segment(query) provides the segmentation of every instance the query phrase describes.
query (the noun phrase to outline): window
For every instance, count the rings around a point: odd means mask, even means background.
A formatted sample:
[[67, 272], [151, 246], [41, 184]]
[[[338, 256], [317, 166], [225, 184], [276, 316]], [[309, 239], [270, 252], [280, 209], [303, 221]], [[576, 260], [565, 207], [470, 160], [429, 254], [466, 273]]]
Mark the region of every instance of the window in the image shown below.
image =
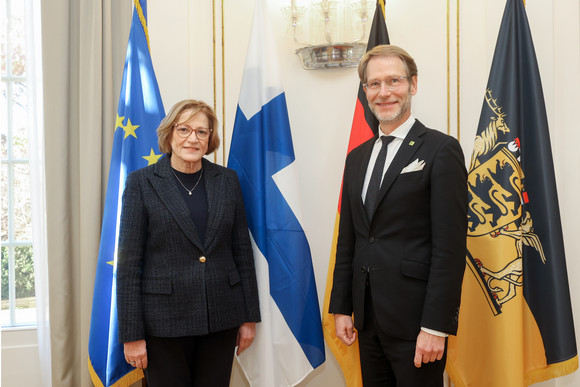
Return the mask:
[[0, 322], [3, 328], [37, 324], [35, 292], [32, 195], [31, 164], [30, 137], [34, 130], [31, 115], [35, 114], [34, 101], [31, 91], [31, 73], [31, 62], [34, 57], [30, 33], [29, 2], [20, 0], [0, 0], [2, 10], [0, 24], [2, 28], [0, 39], [1, 63], [0, 108], [1, 130], [1, 271], [1, 299]]

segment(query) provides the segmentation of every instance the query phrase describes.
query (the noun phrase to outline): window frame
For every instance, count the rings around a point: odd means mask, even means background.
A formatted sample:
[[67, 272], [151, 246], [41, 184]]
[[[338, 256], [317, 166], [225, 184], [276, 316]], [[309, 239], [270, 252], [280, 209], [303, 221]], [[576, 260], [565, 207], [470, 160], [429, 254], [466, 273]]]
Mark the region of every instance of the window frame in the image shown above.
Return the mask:
[[[14, 75], [11, 58], [15, 48], [11, 36], [13, 32], [12, 4], [20, 0], [2, 0], [1, 4], [5, 11], [6, 56], [5, 61], [6, 68], [1, 79], [5, 93], [6, 125], [6, 158], [2, 157], [2, 169], [6, 168], [7, 190], [6, 200], [7, 218], [6, 240], [2, 241], [2, 249], [6, 251], [8, 262], [9, 291], [8, 304], [8, 321], [0, 321], [1, 331], [20, 329], [36, 329], [42, 312], [37, 309], [39, 306], [38, 267], [42, 268], [46, 267], [46, 241], [44, 160], [42, 114], [42, 82], [40, 61], [41, 53], [40, 29], [38, 24], [39, 14], [34, 6], [35, 0], [25, 0], [23, 7], [22, 33], [24, 37], [25, 69], [22, 75]], [[16, 261], [18, 254], [18, 248], [28, 247], [32, 250], [35, 308], [34, 316], [18, 322], [16, 284]], [[33, 239], [17, 239], [15, 219], [17, 215], [15, 204], [16, 169], [19, 165], [27, 166], [28, 182], [28, 202], [30, 206], [30, 230], [28, 234]], [[26, 117], [27, 157], [15, 157], [13, 144], [14, 136], [14, 109], [18, 102], [14, 99], [15, 87], [19, 83], [25, 84]], [[46, 275], [45, 271], [41, 270], [42, 274]], [[46, 282], [41, 279], [41, 285]]]

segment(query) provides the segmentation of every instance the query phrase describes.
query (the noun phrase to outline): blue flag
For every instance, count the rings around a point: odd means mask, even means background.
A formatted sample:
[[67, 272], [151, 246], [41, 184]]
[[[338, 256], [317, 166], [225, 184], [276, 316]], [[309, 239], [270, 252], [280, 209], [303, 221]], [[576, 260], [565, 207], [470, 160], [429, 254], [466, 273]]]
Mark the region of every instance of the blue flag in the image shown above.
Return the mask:
[[228, 166], [238, 172], [247, 211], [248, 222], [253, 243], [260, 298], [262, 322], [258, 324], [255, 341], [238, 359], [252, 386], [291, 386], [298, 383], [325, 360], [325, 354], [318, 299], [309, 245], [299, 220], [298, 197], [295, 190], [297, 180], [293, 174], [295, 158], [285, 97], [278, 75], [275, 46], [272, 41], [272, 35], [263, 1], [258, 1], [256, 7], [234, 128]]
[[122, 194], [124, 189], [126, 176], [133, 171], [154, 163], [161, 157], [158, 146], [156, 129], [165, 114], [153, 68], [149, 50], [146, 24], [146, 0], [136, 0], [134, 9], [116, 121], [114, 138], [103, 219], [94, 290], [89, 343], [89, 369], [93, 383], [97, 386], [127, 386], [143, 377], [143, 372], [128, 365], [124, 359], [123, 345], [118, 342], [118, 334], [115, 280], [116, 257], [118, 238], [118, 228], [121, 211]]

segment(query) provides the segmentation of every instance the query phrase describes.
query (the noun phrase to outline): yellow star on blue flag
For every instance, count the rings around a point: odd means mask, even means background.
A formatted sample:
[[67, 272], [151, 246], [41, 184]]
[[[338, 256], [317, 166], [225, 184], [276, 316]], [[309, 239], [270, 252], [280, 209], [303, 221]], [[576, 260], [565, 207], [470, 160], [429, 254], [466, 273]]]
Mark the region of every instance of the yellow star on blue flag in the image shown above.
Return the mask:
[[164, 154], [155, 154], [154, 150], [152, 147], [150, 153], [148, 156], [141, 156], [148, 161], [148, 165], [151, 165], [156, 163], [163, 155]]
[[123, 122], [125, 117], [123, 116], [119, 116], [117, 113], [116, 119], [115, 130], [120, 127], [123, 128], [124, 128], [124, 126]]
[[135, 131], [140, 125], [134, 125], [131, 123], [131, 119], [129, 117], [127, 124], [123, 127], [124, 133], [125, 131], [124, 139], [125, 139], [130, 135], [131, 135], [136, 138], [137, 138]]

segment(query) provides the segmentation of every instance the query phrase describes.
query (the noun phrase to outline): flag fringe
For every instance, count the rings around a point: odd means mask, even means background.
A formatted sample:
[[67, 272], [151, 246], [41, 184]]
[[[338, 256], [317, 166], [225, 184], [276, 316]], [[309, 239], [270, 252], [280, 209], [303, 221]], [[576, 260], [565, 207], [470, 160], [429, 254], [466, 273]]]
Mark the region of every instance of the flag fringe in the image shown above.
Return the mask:
[[[524, 385], [527, 386], [554, 378], [565, 376], [572, 373], [578, 369], [578, 357], [577, 355], [568, 360], [530, 371], [525, 376]], [[447, 365], [446, 370], [455, 387], [468, 387], [468, 384], [464, 383], [459, 374], [452, 364], [448, 362]]]
[[534, 370], [527, 373], [525, 379], [525, 384], [528, 385], [534, 384], [554, 378], [565, 376], [572, 373], [578, 369], [578, 357], [577, 355], [572, 358], [568, 360], [561, 362], [553, 364], [548, 365], [543, 368]]
[[[120, 379], [116, 382], [108, 387], [129, 387], [136, 382], [144, 378], [143, 370], [139, 369], [135, 369], [125, 375]], [[91, 379], [95, 387], [105, 387], [103, 383], [97, 374], [92, 365], [90, 358], [88, 360], [88, 366]]]
[[135, 0], [135, 8], [137, 12], [144, 32], [146, 39], [149, 51], [150, 53], [150, 44], [148, 30], [147, 23], [139, 0]]

